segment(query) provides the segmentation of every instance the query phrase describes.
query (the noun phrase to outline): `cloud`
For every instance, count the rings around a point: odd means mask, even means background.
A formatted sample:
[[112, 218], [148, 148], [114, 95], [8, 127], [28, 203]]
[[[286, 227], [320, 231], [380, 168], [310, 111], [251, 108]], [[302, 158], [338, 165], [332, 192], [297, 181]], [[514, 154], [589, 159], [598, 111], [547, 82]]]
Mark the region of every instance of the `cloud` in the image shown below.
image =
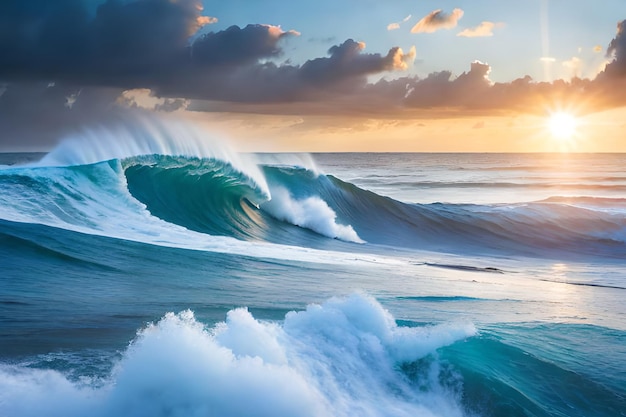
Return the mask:
[[409, 51], [406, 55], [400, 47], [392, 48], [391, 52], [393, 57], [393, 63], [391, 66], [391, 70], [406, 70], [415, 62], [416, 54], [416, 50], [415, 46], [412, 46]]
[[200, 26], [204, 26], [209, 24], [213, 24], [218, 22], [218, 20], [216, 17], [202, 16], [198, 16], [196, 20], [197, 24]]
[[134, 89], [132, 90], [126, 90], [117, 98], [116, 103], [131, 108], [137, 108], [168, 113], [180, 110], [185, 109], [189, 106], [190, 102], [189, 100], [181, 98], [168, 98], [156, 97], [151, 89]]
[[626, 76], [626, 20], [620, 21], [617, 26], [617, 32], [615, 37], [608, 45], [606, 54], [608, 58], [613, 58], [613, 61], [607, 65], [605, 72], [606, 76], [613, 77], [621, 77]]
[[[626, 104], [626, 23], [620, 22], [616, 35], [605, 50], [610, 61], [603, 72], [592, 80], [578, 78], [582, 62], [572, 59], [562, 63], [574, 77], [569, 81], [537, 82], [526, 76], [510, 82], [495, 83], [489, 78], [491, 67], [475, 60], [467, 71], [457, 76], [445, 69], [420, 78], [405, 72], [416, 59], [415, 47], [405, 50], [395, 46], [382, 53], [368, 52], [365, 43], [350, 39], [335, 43], [324, 56], [312, 57], [298, 65], [283, 59], [285, 42], [300, 34], [271, 25], [255, 24], [198, 34], [199, 27], [214, 20], [202, 15], [200, 0], [107, 0], [95, 10], [86, 10], [78, 0], [0, 2], [0, 129], [4, 141], [27, 146], [48, 143], [81, 126], [116, 119], [129, 112], [175, 112], [195, 115], [199, 112], [237, 112], [250, 114], [294, 115], [305, 118], [315, 114], [320, 118], [399, 118], [414, 119], [473, 114], [478, 115], [544, 111], [547, 100], [576, 103], [598, 109]], [[455, 26], [464, 12], [456, 8], [450, 15], [435, 11], [421, 21], [421, 30], [430, 31]], [[555, 59], [547, 57], [542, 59], [548, 66]]]
[[191, 64], [201, 67], [224, 66], [238, 66], [253, 63], [261, 59], [280, 55], [281, 51], [277, 43], [283, 38], [291, 36], [299, 36], [298, 31], [283, 31], [280, 27], [269, 25], [254, 25], [250, 24], [243, 28], [232, 26], [222, 31], [209, 33], [197, 39], [191, 46]]
[[582, 68], [582, 62], [580, 58], [574, 56], [570, 59], [565, 61], [563, 61], [562, 65], [570, 72], [570, 76], [571, 78], [576, 77], [580, 77]]
[[367, 76], [388, 71], [401, 71], [407, 69], [416, 57], [414, 46], [406, 53], [399, 47], [392, 47], [386, 55], [364, 52], [365, 43], [349, 39], [341, 44], [331, 47], [328, 51], [328, 56], [308, 60], [300, 66], [268, 62], [234, 68], [228, 71], [216, 71], [198, 75], [205, 78], [187, 79], [185, 83], [179, 81], [160, 91], [161, 94], [202, 99], [236, 102], [269, 103], [314, 100], [323, 100], [329, 97], [344, 94], [351, 94], [367, 85]]
[[[250, 24], [242, 28], [235, 26], [201, 35], [190, 42], [190, 35], [195, 34], [201, 25], [215, 20], [201, 15], [202, 9], [200, 0], [131, 0], [123, 2], [108, 0], [99, 6], [92, 17], [76, 0], [59, 0], [46, 8], [36, 7], [39, 0], [23, 0], [22, 8], [0, 5], [1, 19], [18, 21], [17, 25], [8, 28], [15, 35], [0, 38], [0, 79], [42, 80], [77, 85], [98, 85], [126, 90], [148, 88], [156, 95], [165, 97], [231, 101], [269, 102], [307, 99], [324, 95], [332, 88], [345, 92], [367, 83], [367, 76], [388, 71], [406, 70], [415, 59], [415, 47], [404, 53], [400, 47], [392, 47], [386, 55], [362, 52], [366, 44], [349, 39], [330, 48], [328, 57], [313, 58], [298, 66], [287, 64], [278, 65], [270, 60], [284, 54], [280, 44], [286, 38], [301, 35], [293, 30], [285, 31], [276, 25]], [[69, 95], [68, 104], [73, 107], [75, 99]], [[23, 33], [25, 27], [31, 28], [28, 34]]]
[[2, 148], [12, 150], [45, 150], [67, 135], [79, 133], [83, 127], [103, 123], [125, 119], [135, 112], [119, 105], [117, 101], [124, 90], [118, 88], [84, 87], [59, 83], [49, 87], [47, 82], [31, 83], [20, 83], [14, 82], [7, 85], [5, 92], [0, 98], [0, 127], [2, 131]]
[[348, 78], [361, 77], [386, 71], [405, 70], [414, 61], [416, 52], [413, 46], [406, 55], [400, 47], [392, 47], [385, 56], [378, 54], [367, 54], [362, 52], [366, 44], [349, 39], [342, 44], [334, 46], [329, 49], [329, 57], [312, 59], [304, 63], [301, 67], [296, 69], [299, 78], [312, 84], [327, 83]]
[[488, 37], [493, 36], [493, 29], [497, 27], [502, 27], [504, 24], [484, 21], [477, 26], [473, 28], [469, 28], [462, 31], [457, 34], [457, 36], [464, 37]]
[[78, 90], [78, 92], [70, 94], [70, 95], [65, 97], [66, 102], [65, 103], [65, 107], [66, 107], [71, 110], [72, 109], [80, 94], [81, 90]]
[[452, 106], [459, 107], [483, 107], [481, 101], [493, 84], [489, 79], [491, 68], [488, 64], [476, 61], [471, 64], [470, 70], [454, 78], [451, 72], [445, 71], [434, 73], [423, 79], [406, 79], [406, 83], [410, 84], [410, 94], [405, 96], [404, 103], [409, 107], [425, 108], [443, 106], [448, 107]]
[[0, 77], [81, 81], [88, 83], [133, 84], [150, 77], [156, 77], [173, 72], [186, 58], [189, 38], [213, 19], [202, 15], [202, 5], [200, 0], [165, 0], [121, 1], [109, 0], [99, 5], [93, 15], [86, 9], [86, 2], [74, 0], [61, 0], [45, 3], [45, 8], [39, 0], [0, 2], [0, 26], [3, 34], [0, 38]]
[[450, 14], [446, 14], [440, 9], [433, 11], [423, 18], [411, 29], [411, 33], [432, 33], [441, 29], [451, 29], [457, 26], [459, 20], [463, 17], [464, 11], [456, 7]]
[[[146, 70], [141, 77], [133, 78], [121, 71], [90, 72], [79, 77], [69, 70], [60, 77], [52, 79], [53, 73], [45, 73], [38, 77], [31, 73], [30, 80], [18, 81], [7, 76], [7, 84], [0, 84], [0, 128], [3, 133], [3, 149], [45, 149], [67, 135], [78, 132], [83, 127], [124, 119], [135, 112], [218, 111], [230, 102], [262, 107], [273, 112], [271, 103], [277, 103], [276, 113], [284, 113], [294, 100], [303, 103], [319, 103], [320, 110], [346, 93], [348, 102], [367, 85], [367, 76], [381, 72], [407, 69], [415, 57], [415, 47], [406, 52], [396, 46], [384, 54], [364, 52], [365, 44], [350, 39], [329, 49], [327, 57], [310, 59], [301, 66], [258, 61], [259, 57], [273, 56], [282, 53], [276, 43], [286, 36], [295, 36], [294, 32], [286, 32], [275, 26], [250, 25], [243, 28], [233, 27], [220, 32], [206, 34], [198, 39], [194, 55], [189, 52], [183, 66], [169, 68], [161, 73]], [[100, 83], [105, 76], [109, 78], [108, 83]]]
[[407, 15], [402, 21], [398, 22], [391, 23], [387, 26], [387, 30], [390, 31], [399, 29], [402, 23], [405, 23], [411, 19], [412, 15]]

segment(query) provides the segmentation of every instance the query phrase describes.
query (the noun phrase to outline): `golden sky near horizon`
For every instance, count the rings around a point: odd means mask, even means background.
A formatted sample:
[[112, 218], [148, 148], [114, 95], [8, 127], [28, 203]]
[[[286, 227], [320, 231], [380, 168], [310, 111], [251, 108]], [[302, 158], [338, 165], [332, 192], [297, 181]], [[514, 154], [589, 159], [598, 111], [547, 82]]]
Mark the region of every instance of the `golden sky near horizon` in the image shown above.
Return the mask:
[[207, 129], [208, 135], [213, 134], [233, 143], [238, 150], [256, 152], [459, 152], [626, 152], [626, 108], [618, 108], [581, 116], [574, 116], [576, 123], [571, 134], [563, 137], [552, 131], [550, 125], [550, 113], [544, 116], [521, 114], [523, 115], [408, 119], [380, 119], [356, 117], [352, 118], [329, 116], [283, 116], [233, 113], [197, 114], [190, 119]]

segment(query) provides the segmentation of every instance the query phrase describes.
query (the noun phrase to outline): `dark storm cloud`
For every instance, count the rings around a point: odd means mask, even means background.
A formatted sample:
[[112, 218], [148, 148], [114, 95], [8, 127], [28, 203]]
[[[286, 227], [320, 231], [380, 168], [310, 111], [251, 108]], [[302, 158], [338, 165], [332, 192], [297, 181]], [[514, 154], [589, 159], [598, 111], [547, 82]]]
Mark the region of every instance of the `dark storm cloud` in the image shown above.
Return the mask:
[[[188, 98], [247, 103], [289, 102], [295, 100], [315, 100], [342, 92], [352, 92], [366, 84], [366, 76], [382, 71], [406, 68], [414, 56], [414, 50], [405, 55], [399, 48], [393, 48], [385, 55], [363, 53], [364, 44], [349, 40], [330, 49], [328, 57], [312, 59], [302, 66], [259, 61], [281, 55], [280, 42], [286, 37], [300, 35], [294, 31], [284, 31], [277, 26], [254, 24], [204, 34], [191, 42], [191, 37], [203, 25], [214, 21], [203, 14], [199, 0], [153, 0], [107, 1], [98, 5], [76, 0], [11, 0], [0, 4], [0, 146], [5, 149], [46, 148], [66, 135], [80, 131], [81, 127], [121, 118], [124, 113], [146, 110], [170, 112], [190, 107]], [[149, 89], [150, 95], [163, 98], [156, 104], [148, 104], [128, 98], [123, 92], [133, 89]]]
[[270, 62], [236, 66], [225, 70], [219, 67], [191, 74], [184, 80], [174, 80], [170, 83], [165, 83], [156, 89], [157, 94], [171, 96], [181, 95], [187, 98], [259, 103], [319, 100], [326, 98], [330, 95], [352, 94], [367, 85], [367, 76], [381, 72], [406, 69], [415, 56], [414, 49], [405, 54], [400, 48], [391, 48], [386, 55], [363, 53], [366, 44], [349, 39], [343, 43], [330, 48], [326, 57], [309, 60], [300, 66], [285, 64], [280, 65]]
[[618, 23], [616, 36], [610, 43], [607, 49], [607, 56], [613, 58], [613, 60], [607, 67], [605, 71], [607, 76], [615, 76], [620, 77], [626, 75], [626, 19]]
[[[329, 57], [311, 59], [301, 66], [277, 65], [258, 61], [281, 55], [280, 41], [286, 37], [300, 35], [294, 31], [284, 31], [277, 26], [253, 24], [242, 27], [233, 26], [221, 31], [207, 33], [190, 42], [190, 38], [203, 24], [210, 23], [211, 19], [203, 15], [200, 0], [137, 0], [124, 2], [109, 0], [99, 5], [91, 15], [84, 2], [73, 0], [46, 1], [38, 0], [11, 1], [0, 4], [1, 27], [0, 46], [0, 80], [29, 80], [60, 81], [75, 84], [130, 88], [149, 88], [169, 96], [195, 96], [207, 99], [260, 101], [266, 93], [269, 99], [300, 97], [310, 84], [318, 87], [356, 80], [363, 81], [365, 76], [384, 71], [405, 69], [414, 57], [414, 51], [404, 54], [400, 48], [392, 48], [386, 55], [363, 53], [364, 44], [350, 39], [329, 49]], [[290, 92], [276, 84], [282, 79], [294, 91]], [[240, 83], [249, 86], [238, 92]], [[244, 77], [255, 77], [248, 83]], [[259, 83], [269, 87], [254, 86]]]
[[51, 79], [77, 82], [124, 86], [174, 70], [184, 58], [189, 37], [210, 20], [200, 14], [202, 10], [200, 0], [151, 0], [124, 2], [109, 0], [97, 7], [93, 16], [87, 8], [89, 2], [74, 0], [8, 0], [0, 3], [0, 78]]
[[219, 68], [252, 64], [260, 59], [280, 55], [278, 41], [287, 36], [297, 35], [295, 31], [284, 32], [278, 27], [267, 25], [248, 25], [243, 28], [234, 26], [222, 31], [208, 33], [200, 37], [190, 46], [190, 38], [202, 25], [213, 22], [212, 18], [203, 15], [200, 0], [147, 0], [124, 2], [109, 0], [98, 6], [93, 17], [87, 12], [86, 3], [74, 0], [46, 1], [35, 0], [11, 1], [0, 5], [0, 79], [41, 80], [61, 80], [66, 82], [131, 88], [154, 87], [188, 78], [199, 81], [203, 80], [202, 74]]
[[331, 47], [328, 52], [330, 57], [312, 59], [306, 62], [299, 70], [301, 78], [312, 83], [324, 83], [344, 78], [367, 75], [385, 71], [406, 69], [409, 63], [414, 57], [414, 52], [405, 55], [399, 47], [392, 48], [385, 57], [378, 54], [363, 54], [362, 50], [366, 47], [364, 43], [348, 39], [342, 44]]
[[284, 32], [277, 27], [266, 25], [248, 25], [244, 28], [232, 26], [225, 30], [218, 32], [212, 32], [201, 37], [192, 44], [192, 62], [200, 66], [239, 66], [254, 63], [261, 58], [281, 55], [281, 51], [277, 42], [282, 38], [299, 34], [294, 31]]
[[125, 118], [129, 109], [118, 106], [117, 101], [123, 90], [118, 88], [97, 88], [68, 85], [28, 82], [30, 83], [13, 83], [6, 86], [4, 92], [0, 97], [0, 150], [44, 150], [60, 140], [66, 135], [78, 133], [85, 126]]

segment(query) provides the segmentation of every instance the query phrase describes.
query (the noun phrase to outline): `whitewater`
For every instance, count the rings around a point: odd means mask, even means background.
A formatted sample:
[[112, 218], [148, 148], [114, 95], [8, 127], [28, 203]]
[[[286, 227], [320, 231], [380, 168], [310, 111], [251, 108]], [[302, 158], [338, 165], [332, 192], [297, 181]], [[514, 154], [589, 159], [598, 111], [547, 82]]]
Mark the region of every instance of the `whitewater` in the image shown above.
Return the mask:
[[235, 152], [226, 141], [184, 121], [139, 119], [119, 125], [93, 128], [65, 139], [47, 154], [0, 154], [0, 416], [626, 416], [626, 211], [626, 154], [255, 154]]

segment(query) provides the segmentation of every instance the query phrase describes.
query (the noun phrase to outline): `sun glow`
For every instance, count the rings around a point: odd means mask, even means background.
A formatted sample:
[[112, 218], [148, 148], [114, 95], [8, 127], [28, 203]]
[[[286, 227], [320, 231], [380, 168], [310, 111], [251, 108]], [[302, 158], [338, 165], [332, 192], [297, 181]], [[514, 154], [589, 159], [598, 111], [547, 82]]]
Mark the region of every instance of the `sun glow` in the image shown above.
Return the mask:
[[572, 114], [564, 112], [556, 112], [551, 114], [547, 122], [548, 128], [553, 137], [563, 141], [567, 141], [573, 138], [577, 131], [578, 123], [577, 119]]

